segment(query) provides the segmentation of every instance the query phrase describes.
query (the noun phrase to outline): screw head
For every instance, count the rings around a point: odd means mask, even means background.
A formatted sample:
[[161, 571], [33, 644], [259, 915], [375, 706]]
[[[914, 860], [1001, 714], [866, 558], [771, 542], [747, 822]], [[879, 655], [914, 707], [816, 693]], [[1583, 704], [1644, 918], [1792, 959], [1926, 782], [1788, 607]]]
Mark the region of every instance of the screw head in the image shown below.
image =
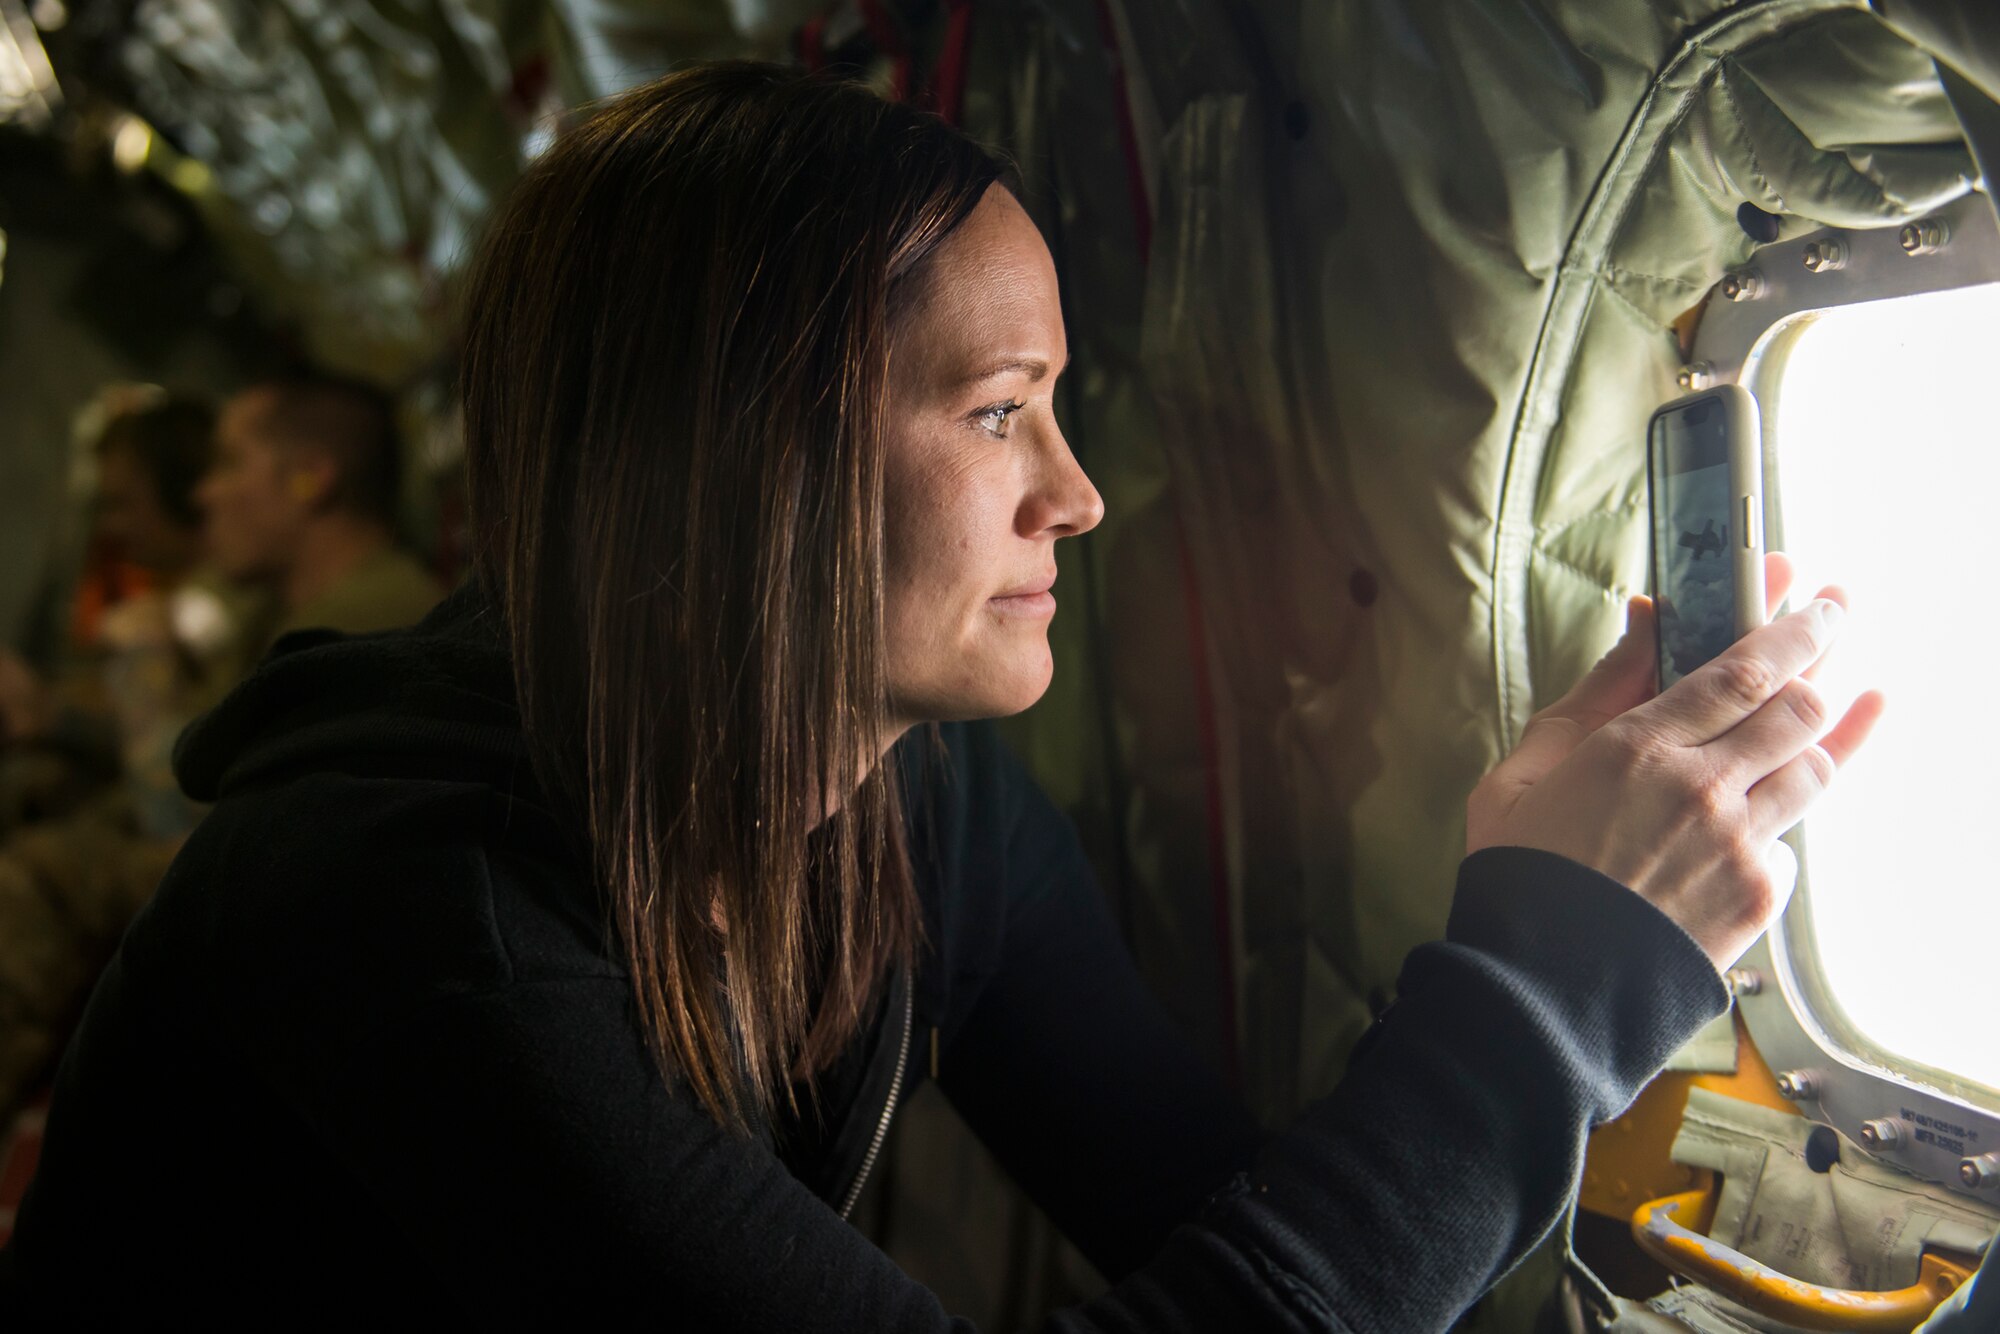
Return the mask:
[[1941, 218], [1927, 218], [1902, 226], [1897, 238], [1901, 248], [1908, 256], [1917, 257], [1938, 253], [1948, 239], [1948, 228]]
[[1758, 994], [1762, 987], [1762, 977], [1756, 970], [1748, 968], [1731, 968], [1724, 976], [1724, 982], [1732, 996], [1738, 997]]
[[1820, 273], [1838, 270], [1844, 266], [1848, 257], [1847, 246], [1837, 238], [1828, 237], [1811, 242], [1805, 246], [1802, 256], [1804, 266], [1809, 272]]
[[1872, 1151], [1883, 1151], [1897, 1148], [1903, 1139], [1902, 1124], [1898, 1118], [1882, 1118], [1867, 1121], [1861, 1126], [1860, 1141], [1864, 1147]]
[[1754, 267], [1726, 272], [1719, 285], [1722, 296], [1731, 302], [1751, 300], [1761, 295], [1763, 290], [1763, 281], [1760, 273]]
[[1691, 392], [1707, 388], [1713, 383], [1713, 366], [1705, 361], [1696, 361], [1682, 366], [1675, 379], [1680, 388]]
[[1800, 1101], [1816, 1097], [1818, 1092], [1817, 1079], [1810, 1070], [1790, 1070], [1777, 1074], [1777, 1084], [1780, 1095], [1791, 1101]]
[[1959, 1167], [1960, 1180], [1968, 1189], [1993, 1189], [2000, 1186], [2000, 1153], [1991, 1152], [1963, 1159]]

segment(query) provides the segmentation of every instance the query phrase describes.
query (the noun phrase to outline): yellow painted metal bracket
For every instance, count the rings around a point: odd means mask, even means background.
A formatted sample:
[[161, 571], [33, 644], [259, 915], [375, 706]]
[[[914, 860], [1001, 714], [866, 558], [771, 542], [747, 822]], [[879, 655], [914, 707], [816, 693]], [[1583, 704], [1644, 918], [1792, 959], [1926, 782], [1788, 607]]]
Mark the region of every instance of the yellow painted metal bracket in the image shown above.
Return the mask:
[[1688, 1191], [1645, 1203], [1632, 1216], [1633, 1237], [1644, 1251], [1671, 1270], [1759, 1313], [1806, 1330], [1852, 1331], [1858, 1334], [1909, 1334], [1947, 1296], [1971, 1277], [1971, 1268], [1935, 1254], [1923, 1255], [1918, 1282], [1911, 1287], [1888, 1291], [1855, 1291], [1830, 1288], [1794, 1279], [1675, 1221], [1676, 1214], [1691, 1221], [1713, 1209], [1713, 1197], [1708, 1191]]
[[1592, 1131], [1579, 1203], [1586, 1211], [1623, 1222], [1645, 1201], [1713, 1183], [1710, 1171], [1682, 1166], [1671, 1160], [1671, 1147], [1681, 1127], [1690, 1088], [1702, 1088], [1746, 1102], [1798, 1115], [1797, 1105], [1781, 1095], [1775, 1077], [1748, 1036], [1739, 1014], [1734, 1021], [1738, 1036], [1738, 1069], [1733, 1075], [1663, 1072], [1646, 1088], [1625, 1115]]

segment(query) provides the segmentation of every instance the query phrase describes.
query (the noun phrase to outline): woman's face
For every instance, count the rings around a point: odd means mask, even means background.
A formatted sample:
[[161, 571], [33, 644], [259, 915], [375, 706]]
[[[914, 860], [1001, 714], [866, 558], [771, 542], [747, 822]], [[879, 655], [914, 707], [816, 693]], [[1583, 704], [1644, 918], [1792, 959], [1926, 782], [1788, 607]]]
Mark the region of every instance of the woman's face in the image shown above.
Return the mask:
[[929, 257], [913, 304], [899, 315], [892, 345], [886, 468], [886, 613], [892, 715], [898, 731], [917, 723], [1007, 715], [1025, 709], [1047, 689], [1053, 667], [1046, 631], [1055, 611], [1056, 539], [1088, 531], [1102, 518], [1102, 501], [1072, 455], [1055, 419], [1053, 394], [1068, 355], [1054, 265], [1039, 232], [1012, 194], [995, 184], [966, 221]]

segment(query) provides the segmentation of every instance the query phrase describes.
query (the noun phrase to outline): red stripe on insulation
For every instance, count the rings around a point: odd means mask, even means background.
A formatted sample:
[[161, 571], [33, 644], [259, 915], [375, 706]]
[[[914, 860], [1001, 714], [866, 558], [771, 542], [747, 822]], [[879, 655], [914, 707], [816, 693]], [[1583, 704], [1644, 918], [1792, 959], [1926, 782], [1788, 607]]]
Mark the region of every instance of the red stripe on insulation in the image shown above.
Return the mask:
[[858, 0], [858, 6], [868, 32], [878, 51], [891, 60], [891, 79], [890, 96], [897, 101], [908, 100], [913, 87], [914, 60], [901, 31], [881, 0]]
[[933, 75], [929, 100], [932, 109], [950, 124], [962, 124], [971, 32], [972, 0], [948, 0], [947, 25], [939, 60]]
[[[1232, 895], [1226, 853], [1226, 831], [1216, 699], [1208, 658], [1205, 609], [1176, 484], [1176, 541], [1188, 632], [1204, 783], [1206, 832], [1224, 1069], [1230, 1081], [1240, 1087], [1243, 1078], [1238, 1026]], [[1096, 0], [1099, 33], [1110, 71], [1121, 146], [1124, 152], [1136, 243], [1142, 264], [1149, 264], [1153, 223], [1151, 203], [1147, 192], [1121, 47], [1108, 0]]]

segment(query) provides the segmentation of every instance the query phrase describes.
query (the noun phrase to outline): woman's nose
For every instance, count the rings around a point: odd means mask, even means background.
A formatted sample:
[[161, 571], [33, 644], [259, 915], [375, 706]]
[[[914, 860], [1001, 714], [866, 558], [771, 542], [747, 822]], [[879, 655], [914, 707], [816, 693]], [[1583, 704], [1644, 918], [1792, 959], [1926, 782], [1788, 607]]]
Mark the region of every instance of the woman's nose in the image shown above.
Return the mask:
[[1083, 470], [1059, 431], [1053, 431], [1041, 453], [1043, 460], [1038, 483], [1023, 508], [1025, 535], [1073, 536], [1089, 531], [1102, 520], [1104, 513], [1102, 498]]

